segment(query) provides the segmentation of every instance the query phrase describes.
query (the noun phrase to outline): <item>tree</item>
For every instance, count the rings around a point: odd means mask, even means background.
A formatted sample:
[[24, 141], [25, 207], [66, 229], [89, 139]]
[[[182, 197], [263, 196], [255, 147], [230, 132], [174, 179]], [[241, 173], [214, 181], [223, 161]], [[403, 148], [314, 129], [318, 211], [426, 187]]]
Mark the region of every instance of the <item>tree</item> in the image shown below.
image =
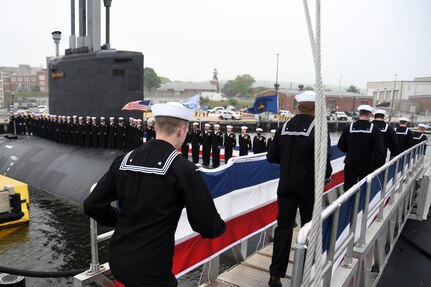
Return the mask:
[[347, 92], [360, 93], [360, 90], [354, 86], [352, 85], [350, 85], [348, 89], [346, 89]]
[[248, 97], [250, 96], [249, 91], [255, 81], [255, 80], [252, 76], [248, 74], [243, 74], [245, 75], [238, 75], [233, 82], [233, 88], [236, 93], [236, 95], [239, 95], [244, 97]]
[[303, 89], [309, 91], [314, 91], [314, 88], [310, 86], [307, 86]]
[[171, 82], [171, 80], [170, 79], [166, 77], [161, 76], [159, 77], [161, 81], [161, 84], [165, 84], [169, 82]]
[[238, 104], [238, 99], [234, 98], [230, 98], [228, 101], [229, 104], [233, 106], [237, 106]]
[[144, 69], [144, 87], [150, 90], [153, 88], [159, 88], [161, 83], [161, 80], [156, 73], [153, 68], [147, 67], [145, 68]]
[[222, 93], [227, 97], [234, 97], [235, 95], [235, 91], [233, 89], [233, 82], [232, 80], [228, 80], [230, 81], [226, 82], [222, 89]]

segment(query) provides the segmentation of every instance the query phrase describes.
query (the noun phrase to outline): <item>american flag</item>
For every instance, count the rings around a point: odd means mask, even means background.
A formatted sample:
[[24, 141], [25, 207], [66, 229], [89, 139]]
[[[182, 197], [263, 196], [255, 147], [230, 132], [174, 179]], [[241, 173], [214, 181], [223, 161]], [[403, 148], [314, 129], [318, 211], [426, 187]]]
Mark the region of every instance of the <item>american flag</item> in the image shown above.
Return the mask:
[[148, 107], [150, 104], [150, 100], [136, 100], [138, 101], [133, 101], [126, 104], [122, 109], [123, 110], [137, 111], [146, 112], [148, 111]]

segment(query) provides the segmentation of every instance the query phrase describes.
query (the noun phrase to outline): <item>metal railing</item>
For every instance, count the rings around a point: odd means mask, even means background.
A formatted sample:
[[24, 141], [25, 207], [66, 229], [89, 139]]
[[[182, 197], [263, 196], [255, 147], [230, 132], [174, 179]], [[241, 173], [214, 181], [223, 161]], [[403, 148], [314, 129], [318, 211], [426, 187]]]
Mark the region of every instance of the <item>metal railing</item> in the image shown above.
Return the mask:
[[[424, 153], [426, 142], [422, 142], [397, 156], [353, 186], [324, 209], [322, 213], [322, 224], [329, 224], [329, 242], [323, 265], [323, 286], [338, 286], [332, 280], [333, 270], [335, 262], [342, 259], [342, 270], [336, 274], [345, 278], [336, 282], [343, 282], [342, 286], [349, 286], [345, 280], [352, 280], [353, 284], [360, 284], [355, 286], [368, 286], [368, 282], [359, 276], [360, 271], [364, 272], [365, 265], [361, 267], [362, 252], [380, 252], [380, 250], [374, 250], [370, 243], [376, 244], [379, 233], [383, 233], [379, 228], [385, 229], [385, 237], [389, 231], [383, 222], [393, 223], [392, 219], [396, 216], [396, 227], [392, 232], [392, 237], [396, 236], [395, 240], [391, 240], [391, 250], [402, 229], [414, 200], [414, 184], [423, 167]], [[308, 222], [299, 232], [295, 246], [296, 247], [293, 270], [292, 287], [299, 287], [302, 283], [303, 267], [305, 261], [308, 235], [312, 227], [312, 223]], [[341, 228], [348, 228], [348, 235], [337, 243], [337, 235], [340, 231], [340, 210], [350, 205], [350, 221], [347, 227], [342, 226]], [[373, 183], [380, 182], [380, 195], [375, 195], [379, 200], [371, 206], [370, 202]], [[373, 262], [367, 262], [367, 268], [378, 261], [383, 261], [375, 258]], [[386, 255], [391, 255], [388, 246], [384, 246]], [[378, 262], [381, 272], [385, 263]], [[370, 230], [371, 226], [379, 224], [374, 230]], [[386, 212], [390, 207], [391, 211]]]

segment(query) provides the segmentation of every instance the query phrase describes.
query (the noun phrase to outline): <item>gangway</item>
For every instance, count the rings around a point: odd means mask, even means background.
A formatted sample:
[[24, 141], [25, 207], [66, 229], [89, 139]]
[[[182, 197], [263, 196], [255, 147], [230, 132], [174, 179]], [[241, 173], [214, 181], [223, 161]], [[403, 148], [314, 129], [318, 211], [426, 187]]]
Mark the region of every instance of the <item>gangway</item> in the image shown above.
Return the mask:
[[[322, 213], [322, 246], [323, 286], [376, 286], [406, 221], [409, 217], [424, 219], [429, 209], [431, 193], [428, 186], [430, 173], [429, 164], [424, 162], [425, 141], [402, 153], [372, 173], [345, 192], [340, 192], [340, 172], [339, 167], [345, 157], [339, 154], [331, 159], [334, 171], [333, 176], [335, 182], [332, 190], [326, 192], [328, 202]], [[222, 240], [217, 243], [221, 248], [194, 261], [181, 263], [179, 267], [174, 264], [175, 273], [178, 278], [204, 264], [201, 287], [224, 286], [267, 286], [269, 276], [268, 272], [272, 254], [272, 247], [271, 243], [247, 257], [247, 240], [252, 236], [260, 233], [271, 242], [276, 216], [274, 209], [278, 179], [272, 177], [277, 170], [277, 165], [269, 164], [263, 155], [254, 155], [232, 160], [227, 166], [204, 173], [214, 197], [214, 190], [210, 186], [224, 177], [231, 178], [252, 167], [257, 172], [268, 172], [261, 181], [247, 177], [248, 181], [255, 181], [251, 187], [240, 185], [232, 188], [235, 196], [228, 198], [216, 194], [215, 203], [230, 230], [245, 229], [241, 225], [247, 225], [250, 229], [244, 234], [229, 234], [235, 239], [226, 243]], [[102, 286], [114, 286], [107, 276], [110, 272], [108, 263], [99, 264], [97, 253], [98, 243], [109, 239], [114, 232], [97, 235], [97, 224], [91, 219], [92, 261], [88, 271], [74, 277], [74, 287], [83, 286], [88, 283], [95, 282]], [[294, 242], [286, 278], [282, 280], [283, 286], [301, 286], [308, 236], [312, 227], [310, 223], [295, 232]], [[176, 252], [185, 252], [183, 257], [193, 260], [206, 246], [198, 244], [192, 232], [181, 227], [187, 225], [186, 218], [181, 218], [179, 223], [180, 235], [176, 234]], [[220, 253], [231, 250], [238, 264], [219, 275]], [[229, 213], [219, 205], [235, 206], [235, 199], [243, 205], [258, 195], [261, 197], [253, 208], [241, 210], [236, 214]], [[249, 218], [255, 215], [260, 224], [249, 227], [251, 220], [245, 221], [237, 220], [243, 217]], [[236, 170], [237, 174], [225, 174]], [[336, 189], [340, 195], [334, 197]], [[192, 240], [192, 245], [187, 243]]]

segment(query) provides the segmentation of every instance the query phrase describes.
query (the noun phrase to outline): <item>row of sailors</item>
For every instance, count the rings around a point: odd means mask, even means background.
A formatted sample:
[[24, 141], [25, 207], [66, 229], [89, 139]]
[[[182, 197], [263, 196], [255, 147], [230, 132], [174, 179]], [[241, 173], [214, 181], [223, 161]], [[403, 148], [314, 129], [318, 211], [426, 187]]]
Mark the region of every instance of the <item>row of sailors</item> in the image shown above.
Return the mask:
[[[423, 124], [419, 124], [416, 131], [411, 131], [407, 126], [409, 119], [403, 117], [399, 119], [399, 127], [393, 128], [384, 121], [387, 112], [383, 110], [374, 110], [370, 105], [362, 105], [357, 108], [360, 113], [359, 120], [346, 126], [338, 142], [338, 146], [340, 150], [346, 153], [344, 172], [345, 178], [344, 189], [347, 190], [361, 179], [381, 166], [385, 163], [387, 156], [387, 150], [389, 149], [391, 158], [407, 150], [417, 144], [423, 141], [428, 141], [424, 133], [428, 126]], [[370, 121], [373, 114], [374, 120]]]
[[184, 157], [188, 159], [188, 153], [190, 145], [192, 149], [192, 159], [193, 163], [199, 163], [199, 155], [202, 145], [202, 164], [205, 168], [210, 166], [210, 158], [212, 152], [212, 167], [217, 168], [220, 164], [220, 152], [221, 146], [224, 146], [224, 154], [225, 164], [232, 157], [233, 151], [238, 142], [240, 156], [247, 155], [249, 151], [253, 151], [255, 154], [259, 153], [263, 153], [267, 151], [275, 134], [275, 130], [271, 130], [272, 137], [267, 140], [262, 134], [263, 130], [262, 128], [256, 128], [256, 135], [252, 141], [251, 137], [247, 132], [248, 126], [241, 126], [241, 133], [239, 136], [237, 142], [237, 136], [232, 132], [233, 128], [231, 125], [227, 125], [225, 133], [221, 132], [219, 124], [214, 124], [214, 130], [211, 130], [211, 124], [206, 123], [202, 132], [199, 128], [199, 123], [195, 122], [192, 125], [192, 129], [188, 131], [186, 138], [181, 148], [181, 152]]
[[[10, 117], [9, 128], [9, 133], [13, 133], [15, 128], [17, 135], [33, 135], [52, 140], [61, 143], [89, 147], [132, 150], [136, 148], [143, 142], [144, 130], [141, 119], [129, 118], [129, 123], [127, 124], [122, 117], [118, 117], [118, 122], [116, 122], [114, 117], [110, 117], [108, 123], [103, 116], [98, 122], [96, 117], [91, 117], [87, 116], [84, 122], [84, 117], [28, 114], [29, 115], [19, 114], [14, 114]], [[155, 138], [154, 123], [154, 119], [148, 119], [146, 129], [146, 141]]]
[[[124, 118], [119, 117], [117, 123], [114, 117], [110, 117], [108, 123], [103, 116], [98, 122], [96, 117], [85, 117], [27, 114], [16, 113], [10, 116], [9, 133], [13, 133], [15, 125], [17, 135], [34, 135], [61, 143], [89, 147], [131, 150], [137, 147], [144, 142], [154, 139], [156, 135], [154, 128], [154, 119], [148, 118], [144, 127], [141, 119], [129, 118], [129, 124], [125, 123]], [[225, 150], [225, 163], [232, 157], [233, 151], [238, 143], [240, 156], [247, 155], [251, 150], [255, 153], [262, 153], [267, 151], [276, 131], [271, 129], [272, 137], [267, 140], [262, 134], [263, 129], [257, 127], [254, 139], [247, 133], [248, 126], [241, 126], [241, 133], [238, 138], [232, 131], [233, 127], [228, 124], [226, 133], [221, 133], [219, 124], [214, 124], [214, 131], [210, 129], [211, 125], [207, 123], [203, 132], [199, 128], [199, 123], [195, 122], [189, 131], [182, 147], [182, 155], [187, 158], [190, 144], [192, 148], [192, 159], [194, 163], [199, 163], [200, 150], [202, 147], [202, 164], [207, 168], [210, 164], [210, 158], [212, 152], [212, 166], [217, 168], [220, 164], [220, 149], [224, 144]]]

